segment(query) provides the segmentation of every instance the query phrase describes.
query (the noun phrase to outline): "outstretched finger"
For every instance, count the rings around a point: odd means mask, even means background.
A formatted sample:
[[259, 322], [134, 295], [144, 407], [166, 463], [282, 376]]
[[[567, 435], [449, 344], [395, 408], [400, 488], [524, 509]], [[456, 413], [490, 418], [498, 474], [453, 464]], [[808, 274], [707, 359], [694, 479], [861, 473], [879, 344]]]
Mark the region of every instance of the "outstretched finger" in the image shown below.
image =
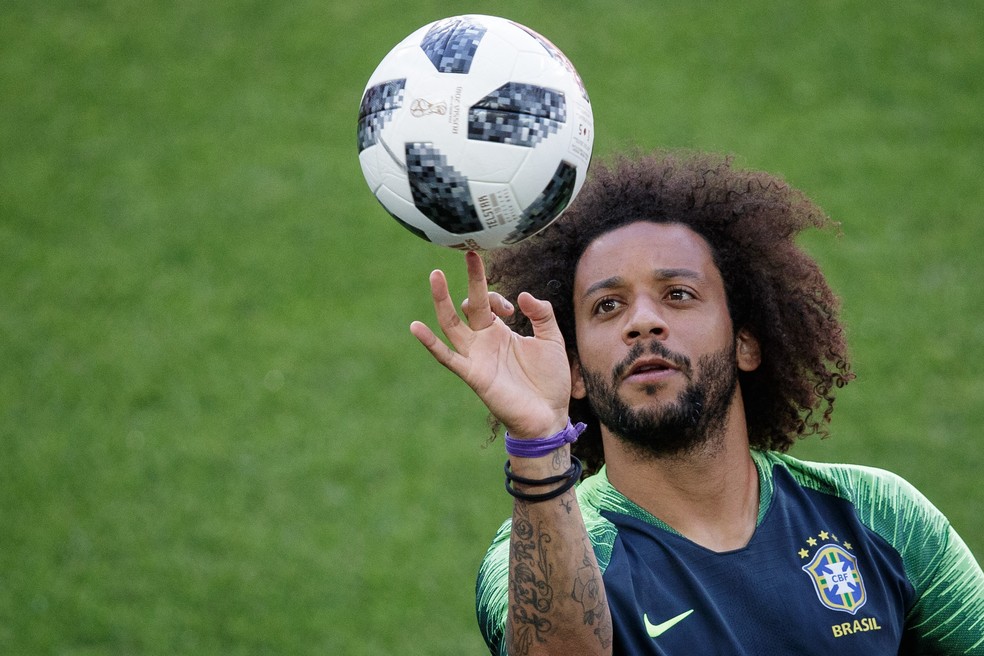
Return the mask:
[[450, 296], [447, 280], [442, 270], [435, 270], [430, 275], [430, 282], [432, 298], [436, 317], [441, 328], [444, 333], [456, 348], [461, 344], [461, 340], [466, 336], [462, 332], [469, 330], [461, 320]]
[[467, 317], [472, 330], [480, 330], [488, 327], [494, 322], [495, 316], [490, 305], [488, 286], [484, 265], [480, 255], [473, 251], [466, 252], [466, 261], [468, 277], [468, 290]]
[[454, 350], [438, 338], [430, 328], [425, 324], [419, 321], [413, 321], [410, 326], [410, 331], [417, 339], [431, 354], [439, 363], [451, 370], [454, 371], [454, 361], [457, 356]]

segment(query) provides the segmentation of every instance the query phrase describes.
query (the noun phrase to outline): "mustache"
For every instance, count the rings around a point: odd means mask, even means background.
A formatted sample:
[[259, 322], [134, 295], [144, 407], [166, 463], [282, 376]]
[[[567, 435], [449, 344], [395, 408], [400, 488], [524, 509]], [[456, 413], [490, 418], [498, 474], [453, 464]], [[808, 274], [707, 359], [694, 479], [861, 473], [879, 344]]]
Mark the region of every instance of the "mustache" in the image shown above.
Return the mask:
[[612, 372], [613, 380], [617, 383], [642, 355], [652, 354], [662, 358], [673, 364], [689, 377], [691, 370], [691, 362], [688, 357], [670, 351], [662, 342], [651, 340], [645, 342], [636, 342], [622, 361], [616, 365]]

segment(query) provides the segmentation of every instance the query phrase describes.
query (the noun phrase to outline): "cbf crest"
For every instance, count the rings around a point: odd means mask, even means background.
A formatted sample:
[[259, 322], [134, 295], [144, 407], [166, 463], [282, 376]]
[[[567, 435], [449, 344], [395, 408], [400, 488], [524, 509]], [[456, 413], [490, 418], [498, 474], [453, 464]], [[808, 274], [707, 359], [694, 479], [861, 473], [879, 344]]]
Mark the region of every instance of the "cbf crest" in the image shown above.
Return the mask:
[[847, 612], [854, 615], [867, 601], [864, 583], [858, 564], [857, 558], [846, 549], [838, 544], [826, 543], [818, 549], [809, 563], [801, 568], [810, 577], [820, 601], [825, 606], [833, 610]]

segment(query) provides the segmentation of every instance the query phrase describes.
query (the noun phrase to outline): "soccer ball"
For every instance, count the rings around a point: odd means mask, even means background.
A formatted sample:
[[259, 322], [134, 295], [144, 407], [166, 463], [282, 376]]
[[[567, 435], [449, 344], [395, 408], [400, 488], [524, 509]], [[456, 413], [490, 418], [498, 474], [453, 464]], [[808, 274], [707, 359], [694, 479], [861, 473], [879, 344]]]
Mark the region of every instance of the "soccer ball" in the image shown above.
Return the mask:
[[362, 98], [358, 122], [359, 159], [366, 181], [381, 204], [401, 225], [423, 239], [445, 246], [467, 250], [491, 249], [516, 243], [544, 229], [571, 203], [583, 184], [593, 146], [593, 113], [584, 85], [569, 60], [552, 43], [529, 28], [503, 18], [481, 15], [462, 15], [436, 21], [418, 29], [392, 49], [371, 75]]

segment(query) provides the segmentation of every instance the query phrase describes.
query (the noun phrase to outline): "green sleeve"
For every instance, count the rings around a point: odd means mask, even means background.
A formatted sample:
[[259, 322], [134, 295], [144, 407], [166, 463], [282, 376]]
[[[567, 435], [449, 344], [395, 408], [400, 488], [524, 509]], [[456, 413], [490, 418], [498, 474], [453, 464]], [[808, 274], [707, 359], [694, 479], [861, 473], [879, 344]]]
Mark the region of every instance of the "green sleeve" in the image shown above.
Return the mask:
[[915, 591], [915, 602], [906, 617], [902, 652], [918, 654], [956, 654], [984, 656], [984, 573], [966, 545], [943, 514], [917, 489], [897, 475], [877, 469], [856, 468], [855, 490], [860, 495], [856, 502], [862, 520], [897, 549], [902, 558], [906, 573]]
[[511, 520], [507, 520], [499, 529], [479, 569], [476, 591], [476, 611], [480, 630], [492, 654], [506, 655], [504, 633], [508, 603], [509, 542], [511, 527]]
[[[911, 652], [919, 654], [958, 654], [984, 656], [984, 573], [960, 536], [947, 524], [944, 530], [944, 538], [932, 566], [914, 573], [911, 578], [917, 593], [917, 601], [906, 618], [905, 644], [912, 647]], [[909, 572], [911, 558], [903, 551], [903, 559]]]

